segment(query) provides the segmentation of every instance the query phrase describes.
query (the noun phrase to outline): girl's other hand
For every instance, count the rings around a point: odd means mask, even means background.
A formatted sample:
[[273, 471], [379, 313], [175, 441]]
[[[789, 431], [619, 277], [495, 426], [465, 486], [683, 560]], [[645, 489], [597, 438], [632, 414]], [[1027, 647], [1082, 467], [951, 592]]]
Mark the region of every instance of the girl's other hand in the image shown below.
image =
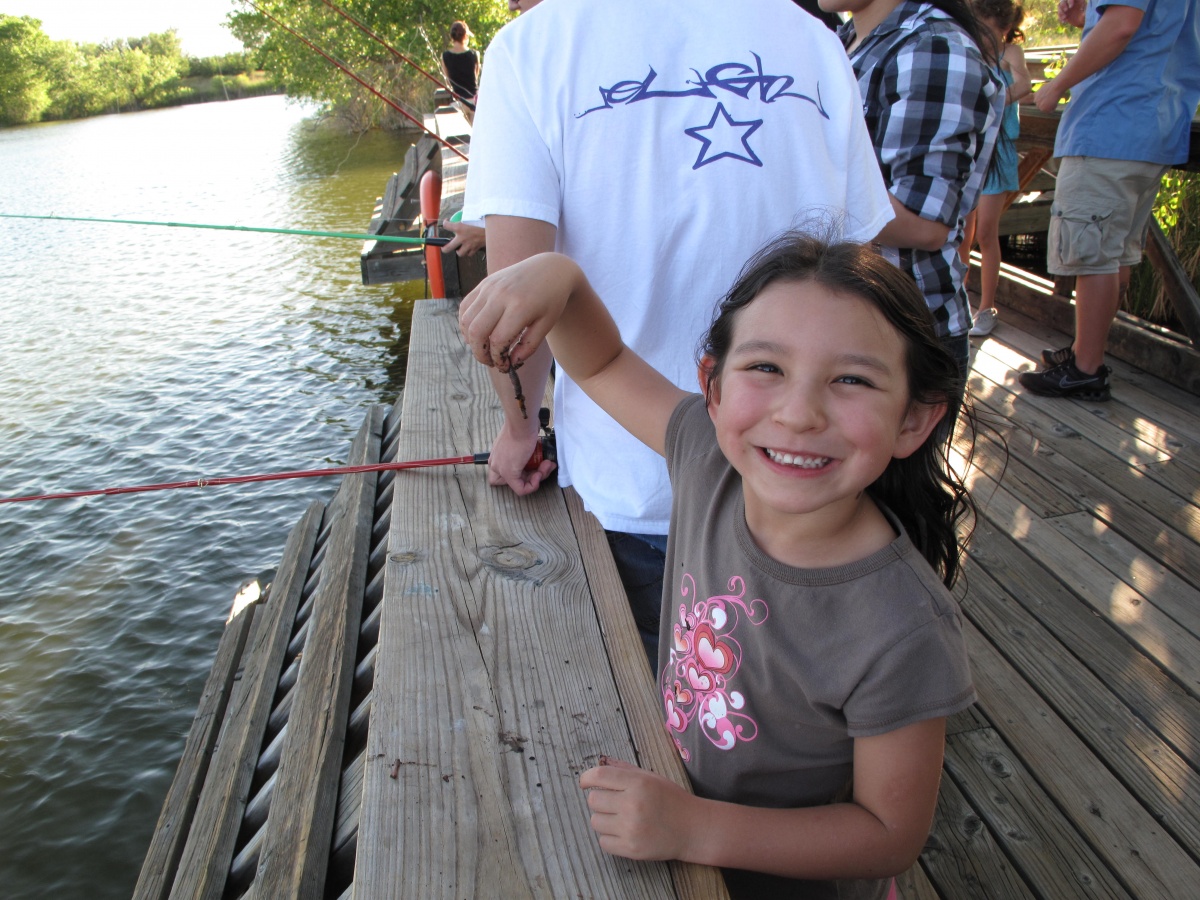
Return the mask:
[[602, 758], [601, 765], [586, 771], [580, 777], [580, 787], [590, 791], [587, 800], [591, 813], [590, 824], [598, 836], [601, 849], [608, 853], [629, 859], [650, 860], [686, 859], [691, 827], [697, 818], [692, 808], [698, 799], [671, 781], [621, 760]]
[[506, 372], [512, 364], [521, 364], [536, 350], [562, 313], [578, 278], [583, 278], [579, 267], [567, 257], [553, 253], [542, 253], [507, 267], [489, 276], [462, 301], [459, 312], [460, 326], [464, 338], [478, 361]]

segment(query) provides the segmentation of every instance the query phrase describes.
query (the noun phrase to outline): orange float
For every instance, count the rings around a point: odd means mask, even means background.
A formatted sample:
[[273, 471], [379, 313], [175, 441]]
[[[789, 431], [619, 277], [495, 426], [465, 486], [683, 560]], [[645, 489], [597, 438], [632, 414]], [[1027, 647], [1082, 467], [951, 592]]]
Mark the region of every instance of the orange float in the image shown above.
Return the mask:
[[[440, 214], [442, 179], [440, 173], [429, 169], [421, 178], [419, 186], [420, 212], [425, 225], [424, 238], [438, 237], [437, 226]], [[424, 251], [430, 296], [434, 298], [444, 298], [446, 294], [442, 253], [438, 246], [426, 245]]]

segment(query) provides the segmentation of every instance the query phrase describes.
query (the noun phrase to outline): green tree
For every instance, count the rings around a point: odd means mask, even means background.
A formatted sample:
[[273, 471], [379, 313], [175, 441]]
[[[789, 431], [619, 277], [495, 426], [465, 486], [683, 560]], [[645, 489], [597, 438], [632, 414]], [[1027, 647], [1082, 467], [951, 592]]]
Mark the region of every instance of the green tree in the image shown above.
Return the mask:
[[[440, 51], [448, 45], [449, 26], [456, 20], [464, 20], [475, 34], [475, 47], [484, 47], [498, 29], [511, 18], [505, 0], [335, 0], [253, 0], [255, 8], [229, 16], [231, 31], [255, 54], [258, 64], [272, 73], [290, 96], [318, 101], [328, 112], [341, 113], [360, 129], [375, 124], [404, 124], [401, 115], [390, 113], [387, 105], [321, 55], [325, 53], [388, 98], [414, 112], [432, 108], [433, 85], [422, 75], [329, 6], [333, 4], [363, 24], [390, 46], [440, 80]], [[297, 34], [320, 50], [307, 45]]]
[[0, 14], [0, 125], [14, 125], [38, 121], [50, 102], [51, 83], [46, 78], [46, 64], [54, 49], [54, 42], [41, 30], [41, 21], [30, 17], [18, 17]]

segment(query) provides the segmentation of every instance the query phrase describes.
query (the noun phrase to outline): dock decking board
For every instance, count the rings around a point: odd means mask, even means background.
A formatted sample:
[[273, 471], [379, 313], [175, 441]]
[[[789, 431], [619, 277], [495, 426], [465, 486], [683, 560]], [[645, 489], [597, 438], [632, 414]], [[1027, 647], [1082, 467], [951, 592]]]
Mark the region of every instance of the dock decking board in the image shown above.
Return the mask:
[[[672, 745], [663, 739], [662, 713], [651, 670], [637, 628], [629, 612], [628, 600], [599, 522], [587, 512], [577, 493], [569, 488], [564, 491], [568, 511], [580, 545], [585, 572], [596, 603], [599, 625], [612, 664], [618, 692], [638, 751], [637, 758], [630, 761], [682, 784], [687, 784], [687, 776], [682, 761]], [[671, 861], [670, 867], [677, 896], [682, 900], [717, 900], [728, 895], [724, 883], [713, 868]]]

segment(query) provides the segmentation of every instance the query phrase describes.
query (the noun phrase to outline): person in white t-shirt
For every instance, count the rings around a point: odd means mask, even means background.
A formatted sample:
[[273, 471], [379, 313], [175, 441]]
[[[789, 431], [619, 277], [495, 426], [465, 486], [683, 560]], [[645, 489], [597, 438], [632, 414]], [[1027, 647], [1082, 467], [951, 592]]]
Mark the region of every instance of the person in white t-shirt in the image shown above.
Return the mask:
[[[664, 0], [554, 0], [506, 25], [490, 43], [473, 131], [463, 219], [485, 222], [490, 273], [540, 252], [556, 250], [575, 259], [605, 301], [629, 345], [679, 386], [695, 382], [694, 347], [743, 262], [771, 235], [813, 219], [840, 219], [846, 240], [871, 241], [893, 214], [863, 117], [857, 82], [836, 36], [789, 0], [732, 3], [702, 0], [684, 6]], [[556, 377], [554, 406], [560, 485], [572, 485], [606, 530], [652, 665], [657, 658], [658, 615], [671, 495], [665, 464], [590, 401], [568, 377]], [[537, 441], [537, 417], [522, 418], [509, 377], [493, 373], [506, 421], [491, 450], [489, 480], [524, 495], [537, 489], [555, 464], [523, 471]], [[552, 362], [544, 345], [519, 370], [525, 397], [540, 397]]]

